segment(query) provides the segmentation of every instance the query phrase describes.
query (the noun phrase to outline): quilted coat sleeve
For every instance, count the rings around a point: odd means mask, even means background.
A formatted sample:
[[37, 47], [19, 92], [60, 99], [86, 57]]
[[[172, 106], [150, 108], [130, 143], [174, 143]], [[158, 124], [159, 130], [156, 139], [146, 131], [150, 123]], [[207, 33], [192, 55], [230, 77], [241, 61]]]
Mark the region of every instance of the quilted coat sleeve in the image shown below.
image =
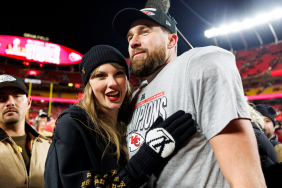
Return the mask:
[[135, 165], [128, 164], [125, 168], [113, 169], [104, 174], [99, 173], [94, 169], [95, 167], [100, 168], [101, 159], [99, 158], [94, 159], [95, 163], [93, 168], [93, 158], [92, 163], [88, 156], [87, 149], [81, 134], [81, 130], [77, 129], [78, 122], [70, 118], [70, 114], [64, 114], [59, 120], [56, 126], [54, 137], [47, 156], [45, 167], [45, 172], [44, 176], [45, 180], [45, 188], [52, 188], [89, 187], [115, 187], [119, 188], [132, 187], [138, 187], [147, 181], [146, 173], [137, 169]]

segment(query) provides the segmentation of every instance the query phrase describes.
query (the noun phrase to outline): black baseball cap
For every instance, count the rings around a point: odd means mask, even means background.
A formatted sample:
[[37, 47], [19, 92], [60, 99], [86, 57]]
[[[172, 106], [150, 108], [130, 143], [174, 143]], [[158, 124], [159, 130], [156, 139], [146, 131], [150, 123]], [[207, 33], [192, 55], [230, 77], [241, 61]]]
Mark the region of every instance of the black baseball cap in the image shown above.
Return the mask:
[[177, 30], [175, 22], [162, 10], [157, 8], [145, 8], [140, 10], [132, 8], [126, 8], [117, 13], [113, 21], [113, 27], [116, 32], [120, 35], [124, 37], [126, 37], [132, 23], [137, 20], [142, 19], [146, 19], [154, 22], [166, 28], [173, 33], [177, 33]]
[[38, 116], [40, 117], [45, 116], [47, 117], [49, 115], [42, 109], [40, 109], [39, 112]]
[[28, 94], [28, 91], [22, 79], [18, 77], [12, 75], [2, 74], [4, 75], [0, 75], [0, 88], [7, 87], [14, 87], [18, 88], [22, 90], [27, 94]]

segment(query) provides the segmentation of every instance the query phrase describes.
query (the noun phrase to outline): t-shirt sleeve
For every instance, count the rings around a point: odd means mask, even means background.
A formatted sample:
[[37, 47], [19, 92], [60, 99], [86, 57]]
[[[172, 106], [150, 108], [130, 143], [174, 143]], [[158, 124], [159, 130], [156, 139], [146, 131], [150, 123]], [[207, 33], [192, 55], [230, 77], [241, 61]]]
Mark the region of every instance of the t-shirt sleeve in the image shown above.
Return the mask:
[[195, 53], [190, 59], [187, 67], [188, 91], [190, 92], [194, 102], [195, 114], [195, 118], [196, 122], [199, 127], [201, 132], [205, 135], [208, 140], [218, 134], [232, 119], [243, 118], [251, 119], [247, 109], [247, 104], [242, 85], [242, 81], [235, 62], [235, 56], [231, 53], [223, 49], [216, 47], [205, 47]]

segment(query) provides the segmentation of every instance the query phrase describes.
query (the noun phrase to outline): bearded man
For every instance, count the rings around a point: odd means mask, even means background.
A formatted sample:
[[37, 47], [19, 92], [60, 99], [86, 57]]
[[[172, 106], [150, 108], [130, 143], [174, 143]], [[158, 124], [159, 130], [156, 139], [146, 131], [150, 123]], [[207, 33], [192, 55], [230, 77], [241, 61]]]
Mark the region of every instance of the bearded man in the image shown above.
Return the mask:
[[[147, 131], [160, 114], [164, 119], [180, 109], [192, 114], [195, 120], [198, 131], [180, 150], [176, 151], [163, 169], [156, 169], [155, 176], [151, 176], [150, 187], [225, 187], [266, 187], [261, 167], [256, 140], [252, 127], [243, 91], [241, 79], [235, 63], [235, 58], [233, 54], [223, 49], [215, 47], [194, 48], [177, 57], [176, 47], [178, 39], [175, 22], [160, 9], [154, 8], [147, 8], [140, 10], [129, 8], [119, 11], [112, 24], [116, 32], [127, 39], [129, 44], [128, 49], [130, 56], [131, 71], [134, 76], [147, 78], [133, 95], [132, 103], [134, 108], [132, 119], [127, 131], [127, 145], [131, 157], [137, 152], [143, 142]], [[164, 138], [160, 138], [155, 146], [158, 151], [166, 144]]]
[[37, 131], [24, 121], [27, 111], [30, 107], [32, 102], [31, 98], [27, 96], [28, 93], [25, 85], [21, 79], [15, 76], [3, 74], [5, 75], [0, 75], [0, 173], [0, 187], [25, 187], [44, 188], [44, 176], [45, 162], [49, 146], [48, 140], [36, 132]]

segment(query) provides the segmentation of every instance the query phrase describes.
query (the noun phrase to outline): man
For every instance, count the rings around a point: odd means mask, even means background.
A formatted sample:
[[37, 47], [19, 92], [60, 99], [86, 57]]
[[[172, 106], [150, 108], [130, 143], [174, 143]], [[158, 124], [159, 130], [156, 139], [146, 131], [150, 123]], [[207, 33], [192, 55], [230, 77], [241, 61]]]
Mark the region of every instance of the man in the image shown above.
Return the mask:
[[31, 98], [27, 96], [27, 89], [21, 79], [15, 76], [3, 74], [5, 75], [0, 75], [0, 173], [0, 187], [44, 187], [44, 170], [49, 144], [47, 140], [36, 132], [29, 124], [25, 122], [25, 118], [27, 111], [31, 105]]
[[38, 115], [36, 119], [39, 120], [45, 121], [44, 122], [45, 124], [44, 128], [45, 134], [43, 134], [46, 138], [46, 135], [49, 140], [50, 141], [49, 137], [53, 135], [53, 132], [55, 124], [55, 120], [48, 115], [45, 110], [41, 109], [40, 108]]
[[191, 113], [197, 124], [198, 132], [173, 156], [155, 180], [151, 176], [151, 187], [262, 187], [266, 187], [264, 178], [262, 173], [256, 140], [252, 127], [244, 96], [241, 80], [235, 62], [234, 54], [217, 47], [195, 48], [177, 57], [176, 48], [178, 38], [176, 34], [177, 30], [175, 24], [162, 10], [154, 8], [148, 8], [140, 10], [129, 8], [121, 11], [114, 17], [113, 26], [116, 32], [127, 39], [129, 43], [128, 49], [130, 55], [131, 71], [133, 76], [146, 78], [138, 90], [134, 93], [132, 102], [134, 106], [134, 112], [131, 122], [128, 127], [127, 141], [130, 157], [136, 153], [144, 141], [145, 134], [159, 114], [165, 119], [179, 109]]
[[276, 115], [276, 110], [272, 107], [268, 105], [263, 104], [259, 104], [255, 106], [255, 108], [256, 110], [261, 113], [262, 116], [264, 121], [264, 129], [267, 136], [274, 148], [276, 152], [279, 162], [280, 164], [282, 161], [282, 145], [278, 140], [278, 138], [276, 134], [274, 134], [275, 132], [275, 120], [274, 116]]

